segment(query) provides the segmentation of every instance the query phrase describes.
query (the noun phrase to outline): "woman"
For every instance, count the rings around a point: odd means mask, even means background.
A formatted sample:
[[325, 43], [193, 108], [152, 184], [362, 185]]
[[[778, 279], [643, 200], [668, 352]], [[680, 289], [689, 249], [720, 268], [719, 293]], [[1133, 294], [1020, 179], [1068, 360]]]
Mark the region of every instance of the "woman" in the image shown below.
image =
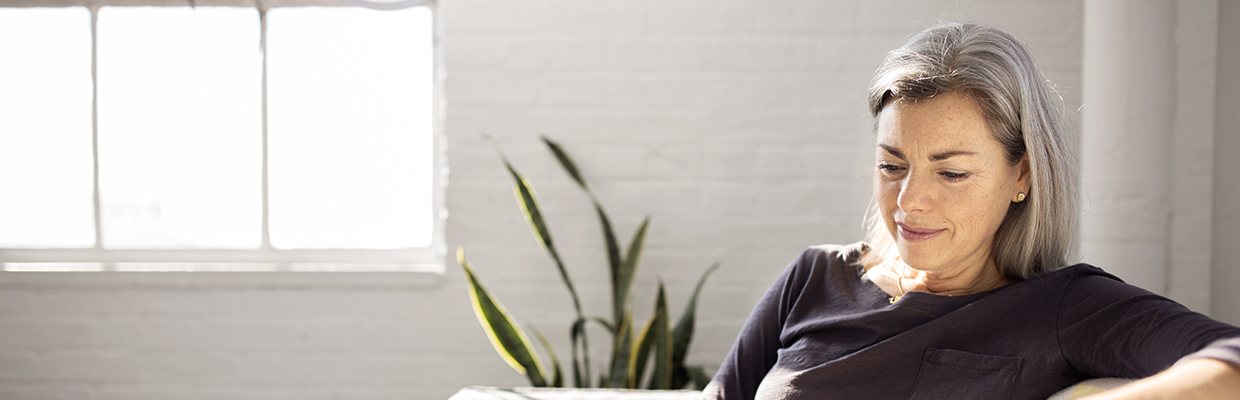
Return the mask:
[[868, 99], [876, 130], [875, 204], [868, 219], [871, 229], [865, 241], [851, 246], [820, 246], [807, 249], [780, 277], [761, 299], [706, 393], [707, 398], [904, 399], [1044, 399], [1063, 388], [1094, 377], [1146, 378], [1097, 398], [1240, 398], [1240, 328], [1214, 321], [1085, 264], [1067, 266], [1076, 231], [1076, 166], [1064, 140], [1065, 126], [1054, 92], [1017, 39], [995, 28], [970, 24], [950, 24], [929, 29], [890, 53], [875, 77]]

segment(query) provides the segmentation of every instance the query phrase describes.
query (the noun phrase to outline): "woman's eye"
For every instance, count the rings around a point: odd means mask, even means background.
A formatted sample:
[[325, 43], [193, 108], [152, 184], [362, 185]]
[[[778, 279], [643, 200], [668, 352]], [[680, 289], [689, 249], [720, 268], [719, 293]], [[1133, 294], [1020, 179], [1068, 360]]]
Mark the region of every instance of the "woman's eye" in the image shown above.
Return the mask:
[[941, 175], [948, 179], [953, 181], [963, 179], [969, 175], [966, 173], [944, 172], [941, 172]]
[[896, 165], [888, 164], [883, 163], [878, 165], [878, 169], [882, 172], [887, 173], [891, 173], [898, 172], [904, 168]]

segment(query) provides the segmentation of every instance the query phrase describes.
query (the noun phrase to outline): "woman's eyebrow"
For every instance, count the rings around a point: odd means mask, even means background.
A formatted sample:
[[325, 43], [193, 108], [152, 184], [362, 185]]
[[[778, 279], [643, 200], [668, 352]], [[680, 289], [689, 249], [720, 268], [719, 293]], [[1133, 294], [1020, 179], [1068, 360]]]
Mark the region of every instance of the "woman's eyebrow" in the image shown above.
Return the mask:
[[929, 159], [932, 161], [941, 161], [956, 156], [973, 155], [977, 154], [974, 152], [958, 150], [956, 151], [950, 151], [931, 155]]
[[[940, 161], [957, 156], [976, 155], [976, 153], [971, 151], [956, 150], [933, 154], [929, 158], [930, 161]], [[905, 159], [904, 154], [899, 150], [893, 146], [886, 144], [878, 144], [879, 147], [896, 157], [901, 159]]]
[[887, 152], [898, 158], [903, 159], [905, 158], [902, 152], [890, 145], [884, 144], [878, 144], [878, 148], [879, 147], [883, 149]]

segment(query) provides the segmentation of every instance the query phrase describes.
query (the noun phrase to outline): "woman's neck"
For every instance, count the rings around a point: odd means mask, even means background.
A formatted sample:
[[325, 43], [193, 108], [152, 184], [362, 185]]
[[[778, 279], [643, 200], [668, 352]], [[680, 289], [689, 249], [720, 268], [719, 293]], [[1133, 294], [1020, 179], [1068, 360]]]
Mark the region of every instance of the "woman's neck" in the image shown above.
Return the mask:
[[955, 271], [946, 271], [942, 272], [917, 270], [897, 260], [894, 264], [899, 280], [899, 284], [905, 292], [918, 291], [946, 295], [963, 295], [984, 292], [1007, 285], [1011, 282], [1001, 274], [993, 263], [989, 263], [979, 268], [972, 268]]
[[867, 267], [865, 273], [866, 277], [892, 296], [897, 298], [909, 292], [917, 291], [943, 295], [963, 295], [984, 292], [1005, 286], [1013, 281], [1004, 277], [992, 262], [980, 267], [946, 271], [924, 271], [910, 267], [897, 257], [887, 262]]

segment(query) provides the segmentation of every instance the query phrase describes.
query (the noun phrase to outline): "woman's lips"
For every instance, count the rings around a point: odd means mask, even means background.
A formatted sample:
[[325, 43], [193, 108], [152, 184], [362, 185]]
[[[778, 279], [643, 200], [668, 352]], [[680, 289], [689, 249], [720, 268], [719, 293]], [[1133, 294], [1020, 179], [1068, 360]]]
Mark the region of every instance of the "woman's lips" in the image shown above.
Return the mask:
[[898, 223], [898, 232], [903, 239], [909, 242], [923, 242], [932, 239], [947, 230], [945, 229], [934, 229], [914, 228]]

